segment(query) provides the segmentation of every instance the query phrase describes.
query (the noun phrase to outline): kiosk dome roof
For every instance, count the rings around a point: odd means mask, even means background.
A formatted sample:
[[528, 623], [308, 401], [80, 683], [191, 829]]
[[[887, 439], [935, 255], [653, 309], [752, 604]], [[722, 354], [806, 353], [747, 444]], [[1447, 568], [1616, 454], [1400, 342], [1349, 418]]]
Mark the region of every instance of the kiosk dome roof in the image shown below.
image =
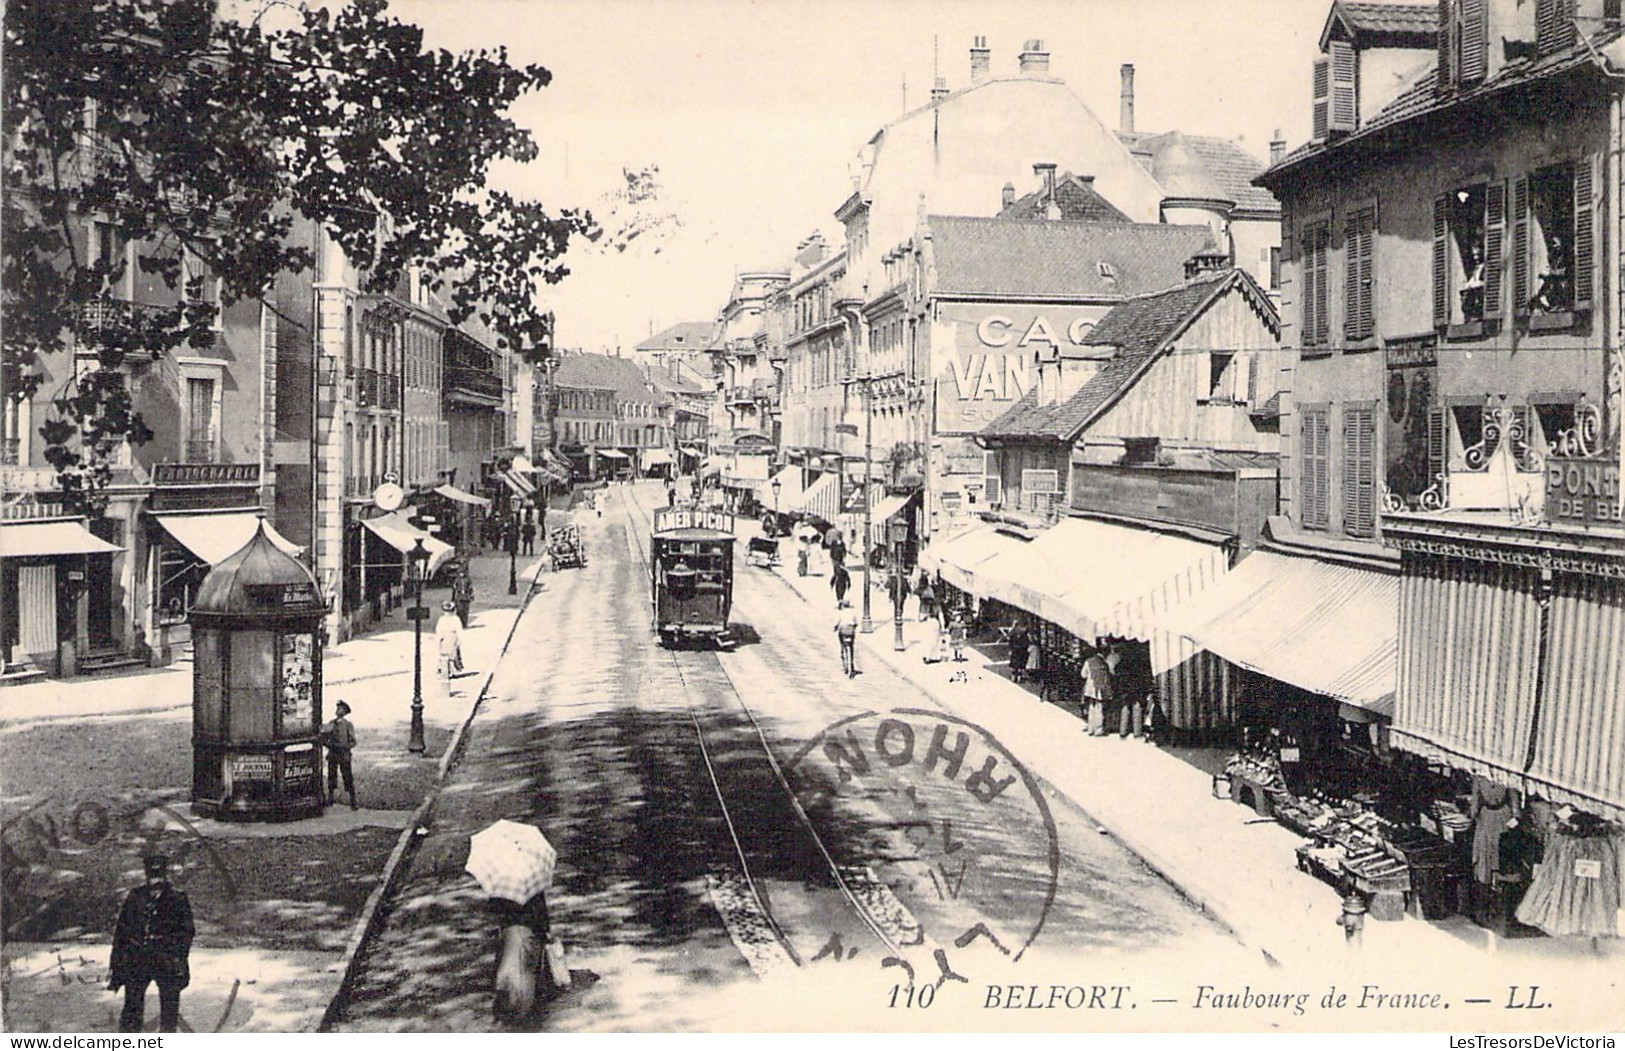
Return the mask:
[[276, 545], [268, 536], [263, 518], [253, 536], [240, 550], [219, 563], [209, 572], [200, 586], [191, 608], [193, 613], [218, 614], [260, 613], [274, 611], [291, 613], [322, 611], [325, 606], [315, 579], [307, 568]]

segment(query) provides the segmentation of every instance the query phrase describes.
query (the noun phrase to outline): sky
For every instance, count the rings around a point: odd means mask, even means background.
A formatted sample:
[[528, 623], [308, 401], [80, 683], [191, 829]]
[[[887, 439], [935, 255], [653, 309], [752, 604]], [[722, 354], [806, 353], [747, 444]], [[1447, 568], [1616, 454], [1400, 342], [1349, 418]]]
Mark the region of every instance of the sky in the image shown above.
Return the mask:
[[814, 229], [839, 242], [841, 230], [832, 213], [852, 190], [851, 175], [859, 149], [883, 124], [927, 99], [934, 71], [956, 89], [968, 82], [968, 49], [975, 35], [988, 37], [994, 74], [1012, 72], [1025, 39], [1041, 38], [1059, 75], [1108, 126], [1117, 126], [1120, 63], [1136, 66], [1136, 127], [1143, 131], [1177, 130], [1235, 138], [1261, 161], [1277, 128], [1293, 147], [1309, 136], [1309, 75], [1330, 0], [1076, 0], [1072, 2], [855, 0], [392, 0], [393, 13], [425, 28], [426, 45], [458, 50], [506, 46], [511, 63], [541, 63], [553, 73], [552, 84], [518, 102], [511, 112], [539, 141], [539, 159], [493, 172], [493, 183], [556, 206], [591, 206], [622, 183], [621, 168], [659, 165], [663, 214], [675, 215], [658, 238], [641, 237], [624, 252], [573, 251], [570, 277], [545, 292], [557, 314], [560, 346], [625, 351], [667, 324], [715, 317], [738, 270], [785, 269], [796, 245]]

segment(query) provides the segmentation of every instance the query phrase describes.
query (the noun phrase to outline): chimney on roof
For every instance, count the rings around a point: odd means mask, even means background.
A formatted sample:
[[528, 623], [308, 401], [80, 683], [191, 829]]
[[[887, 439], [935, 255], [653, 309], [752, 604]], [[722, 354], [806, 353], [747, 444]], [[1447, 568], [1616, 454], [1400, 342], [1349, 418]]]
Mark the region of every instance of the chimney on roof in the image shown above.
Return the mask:
[[985, 36], [975, 36], [970, 51], [970, 76], [973, 81], [988, 76], [990, 71], [990, 55]]
[[1056, 173], [1057, 165], [1052, 162], [1040, 162], [1033, 165], [1034, 174], [1042, 183], [1045, 206], [1045, 219], [1060, 219], [1060, 211], [1056, 197]]
[[1015, 188], [1013, 182], [1007, 182], [1002, 189], [1001, 194], [1002, 208], [1008, 208], [1013, 204], [1015, 199]]
[[945, 78], [939, 77], [935, 79], [931, 94], [931, 100], [935, 103], [946, 97], [950, 93]]
[[1025, 41], [1022, 51], [1019, 56], [1019, 70], [1023, 73], [1043, 73], [1049, 70], [1049, 53], [1045, 51], [1042, 39], [1033, 38]]
[[1130, 63], [1123, 63], [1120, 68], [1120, 111], [1119, 132], [1132, 134], [1135, 130], [1134, 101], [1134, 66]]
[[1271, 165], [1277, 164], [1284, 159], [1286, 152], [1286, 144], [1280, 129], [1276, 129], [1273, 137], [1269, 144], [1269, 160]]

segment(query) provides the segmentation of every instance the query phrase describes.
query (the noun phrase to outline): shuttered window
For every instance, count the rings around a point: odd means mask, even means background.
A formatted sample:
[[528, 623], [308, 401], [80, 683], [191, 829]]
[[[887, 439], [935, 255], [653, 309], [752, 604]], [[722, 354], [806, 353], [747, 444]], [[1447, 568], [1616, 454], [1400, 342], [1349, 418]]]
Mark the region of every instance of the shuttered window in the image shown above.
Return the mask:
[[1325, 140], [1328, 135], [1330, 116], [1330, 59], [1323, 56], [1314, 60], [1312, 77], [1313, 121], [1313, 138], [1318, 141]]
[[1368, 407], [1345, 406], [1343, 413], [1343, 529], [1348, 535], [1358, 537], [1374, 536], [1375, 531], [1375, 441], [1374, 410]]
[[1483, 80], [1487, 72], [1487, 0], [1458, 0], [1459, 7], [1458, 38], [1459, 57], [1458, 76], [1461, 83], [1475, 83]]
[[1427, 458], [1428, 486], [1437, 483], [1446, 472], [1447, 466], [1449, 428], [1445, 408], [1436, 405], [1428, 410], [1427, 425]]
[[1300, 482], [1302, 524], [1307, 528], [1324, 529], [1329, 527], [1329, 474], [1328, 467], [1329, 423], [1327, 409], [1306, 409], [1301, 412], [1300, 444], [1302, 448]]
[[1345, 295], [1345, 336], [1351, 340], [1364, 340], [1374, 335], [1374, 292], [1375, 288], [1373, 264], [1376, 218], [1376, 207], [1372, 205], [1357, 209], [1348, 215], [1345, 222], [1345, 254], [1346, 272]]
[[1353, 132], [1358, 126], [1357, 73], [1357, 59], [1352, 42], [1333, 40], [1328, 45], [1330, 64], [1330, 111], [1328, 129], [1333, 132]]
[[[1540, 325], [1539, 315], [1563, 315], [1567, 312], [1594, 309], [1597, 253], [1596, 238], [1600, 155], [1590, 155], [1571, 163], [1544, 168], [1513, 179], [1511, 208], [1513, 300], [1514, 311], [1520, 316], [1536, 316], [1531, 325]], [[1548, 319], [1542, 327], [1554, 328], [1553, 319]]]
[[1573, 46], [1576, 38], [1575, 13], [1575, 0], [1536, 0], [1536, 37], [1537, 51], [1542, 55], [1555, 53]]
[[1302, 298], [1302, 347], [1325, 346], [1329, 340], [1328, 299], [1328, 275], [1327, 254], [1329, 246], [1330, 224], [1322, 222], [1307, 225], [1304, 232], [1302, 252], [1303, 289]]
[[1489, 319], [1502, 317], [1502, 281], [1505, 246], [1506, 190], [1504, 182], [1496, 181], [1487, 186], [1485, 196], [1485, 252], [1483, 286], [1483, 317]]

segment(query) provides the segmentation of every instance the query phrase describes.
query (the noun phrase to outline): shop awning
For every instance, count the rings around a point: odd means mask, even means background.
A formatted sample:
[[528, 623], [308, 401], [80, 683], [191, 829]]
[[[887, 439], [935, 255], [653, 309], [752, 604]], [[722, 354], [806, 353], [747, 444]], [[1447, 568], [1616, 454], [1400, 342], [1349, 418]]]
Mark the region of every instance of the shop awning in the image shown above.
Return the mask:
[[1003, 531], [992, 525], [979, 525], [928, 547], [921, 557], [921, 564], [938, 572], [944, 581], [972, 594], [983, 595], [978, 586], [977, 575], [981, 566], [993, 558], [1027, 544], [1025, 539]]
[[707, 476], [719, 476], [721, 473], [721, 463], [709, 462], [702, 466], [700, 473], [702, 477]]
[[871, 543], [881, 544], [886, 542], [887, 521], [906, 509], [916, 494], [906, 494], [904, 495], [885, 495], [876, 501], [871, 513]]
[[698, 457], [703, 455], [702, 450], [696, 446], [690, 445], [680, 445], [679, 448], [685, 454], [691, 456]]
[[9, 522], [0, 524], [0, 557], [45, 557], [49, 556], [112, 553], [125, 550], [92, 535], [80, 520]]
[[1200, 646], [1241, 667], [1384, 716], [1392, 716], [1396, 683], [1399, 575], [1270, 550], [1260, 550], [1243, 560], [1224, 580], [1168, 613], [1166, 624]]
[[[788, 466], [779, 470], [768, 481], [757, 486], [757, 500], [767, 507], [776, 507], [782, 511], [794, 507], [803, 490], [801, 482], [804, 473], [800, 467]], [[780, 486], [776, 505], [773, 486], [776, 482]]]
[[609, 448], [602, 448], [597, 450], [597, 456], [613, 459], [624, 460], [630, 461], [631, 457], [627, 454], [617, 449]]
[[1228, 553], [1220, 546], [1162, 532], [1089, 519], [1067, 518], [1039, 535], [1033, 545], [1049, 567], [1051, 575], [1041, 578], [1030, 576], [1020, 582], [1041, 593], [1040, 614], [1080, 637], [1088, 639], [1110, 636], [1152, 641], [1158, 636], [1158, 614], [1202, 591], [1228, 571]]
[[[261, 521], [260, 514], [252, 511], [232, 511], [228, 512], [159, 513], [152, 515], [170, 536], [203, 561], [214, 566], [240, 551], [253, 537]], [[302, 552], [302, 548], [289, 542], [267, 523], [265, 532], [275, 545], [285, 552], [296, 557]]]
[[673, 465], [675, 461], [671, 451], [663, 448], [651, 448], [642, 450], [640, 458], [640, 469], [646, 471], [655, 466], [666, 465]]
[[432, 576], [453, 554], [454, 547], [411, 524], [399, 511], [390, 514], [363, 520], [361, 524], [403, 555], [413, 550], [417, 540], [421, 538], [429, 556], [425, 571]]
[[537, 473], [544, 475], [553, 483], [561, 485], [569, 485], [572, 479], [572, 470], [571, 465], [549, 449], [542, 449], [540, 453], [540, 461], [537, 467]]
[[523, 498], [527, 498], [535, 495], [536, 489], [527, 479], [513, 471], [496, 471], [498, 478], [516, 495]]
[[815, 515], [833, 523], [839, 514], [839, 478], [834, 474], [826, 474], [821, 476], [797, 496], [794, 501], [781, 502], [785, 510], [802, 512]]
[[453, 501], [483, 508], [489, 508], [491, 500], [470, 494], [454, 486], [447, 484], [440, 486], [433, 490], [436, 494]]

